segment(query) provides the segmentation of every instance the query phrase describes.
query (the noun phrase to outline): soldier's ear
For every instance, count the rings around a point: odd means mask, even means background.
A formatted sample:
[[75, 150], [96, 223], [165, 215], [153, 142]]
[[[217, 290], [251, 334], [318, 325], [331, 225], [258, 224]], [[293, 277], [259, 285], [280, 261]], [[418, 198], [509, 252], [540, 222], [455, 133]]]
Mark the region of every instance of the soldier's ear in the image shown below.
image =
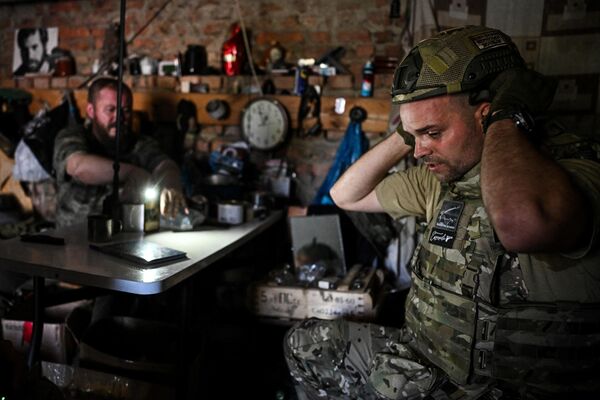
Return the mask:
[[482, 128], [484, 122], [488, 115], [490, 111], [490, 103], [488, 102], [483, 102], [478, 105], [478, 106], [476, 110], [475, 115], [476, 120], [480, 125]]
[[86, 107], [86, 113], [89, 119], [94, 119], [94, 108], [92, 104], [90, 103], [88, 103]]

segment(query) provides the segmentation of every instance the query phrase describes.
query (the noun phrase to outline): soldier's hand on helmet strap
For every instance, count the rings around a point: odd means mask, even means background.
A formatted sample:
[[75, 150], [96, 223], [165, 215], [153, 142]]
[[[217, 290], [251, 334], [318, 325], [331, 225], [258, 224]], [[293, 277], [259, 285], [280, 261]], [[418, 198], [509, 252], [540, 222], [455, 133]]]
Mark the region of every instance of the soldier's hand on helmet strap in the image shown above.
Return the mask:
[[529, 113], [534, 117], [544, 113], [550, 105], [553, 99], [557, 85], [557, 81], [532, 70], [521, 68], [514, 68], [506, 70], [499, 74], [490, 85], [490, 89], [492, 93], [492, 99], [490, 110], [491, 115], [496, 111], [507, 109], [517, 109], [525, 111]]

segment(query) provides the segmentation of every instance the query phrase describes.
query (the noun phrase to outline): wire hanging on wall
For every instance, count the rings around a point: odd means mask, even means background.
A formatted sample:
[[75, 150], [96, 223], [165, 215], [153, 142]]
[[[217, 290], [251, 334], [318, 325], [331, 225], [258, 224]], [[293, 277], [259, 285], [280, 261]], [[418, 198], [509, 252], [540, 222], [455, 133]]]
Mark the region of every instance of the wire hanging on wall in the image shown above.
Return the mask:
[[172, 2], [172, 0], [167, 0], [166, 2], [161, 5], [153, 15], [147, 20], [145, 24], [140, 27], [127, 41], [128, 45], [132, 43], [158, 16], [162, 13], [168, 4]]
[[244, 46], [248, 55], [248, 59], [250, 66], [251, 71], [253, 78], [255, 84], [258, 88], [260, 95], [263, 96], [263, 91], [261, 86], [258, 80], [256, 72], [254, 67], [254, 63], [251, 50], [250, 49], [249, 43], [245, 26], [239, 3], [239, 0], [235, 0], [236, 8], [239, 20], [240, 20], [240, 25], [244, 41]]
[[[171, 3], [174, 0], [166, 0], [148, 20], [127, 40], [126, 45], [130, 45], [155, 19], [163, 12], [167, 5]], [[82, 82], [77, 88], [77, 90], [81, 89], [87, 86], [87, 84], [98, 76], [104, 73], [110, 66], [110, 62], [105, 62], [98, 67], [98, 71], [94, 73], [89, 77]], [[120, 37], [120, 41], [124, 41], [124, 37], [118, 36]]]

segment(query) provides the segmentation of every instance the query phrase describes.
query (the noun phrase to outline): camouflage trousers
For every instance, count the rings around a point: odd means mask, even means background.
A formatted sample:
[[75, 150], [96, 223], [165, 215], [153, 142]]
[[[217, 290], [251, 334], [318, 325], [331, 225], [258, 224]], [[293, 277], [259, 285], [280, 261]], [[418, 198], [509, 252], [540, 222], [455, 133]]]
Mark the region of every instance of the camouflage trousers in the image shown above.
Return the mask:
[[410, 399], [423, 398], [444, 382], [445, 378], [441, 371], [422, 362], [409, 345], [411, 339], [405, 330], [364, 323], [357, 323], [341, 320], [328, 321], [313, 319], [307, 319], [295, 325], [286, 335], [284, 346], [284, 353], [293, 379], [300, 385], [311, 399]]

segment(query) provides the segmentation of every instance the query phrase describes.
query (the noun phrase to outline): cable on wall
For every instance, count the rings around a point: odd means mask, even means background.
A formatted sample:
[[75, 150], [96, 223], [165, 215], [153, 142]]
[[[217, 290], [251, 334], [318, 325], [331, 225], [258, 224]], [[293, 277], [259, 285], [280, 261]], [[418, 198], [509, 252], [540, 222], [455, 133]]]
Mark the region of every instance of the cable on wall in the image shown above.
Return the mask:
[[240, 7], [239, 0], [235, 0], [238, 17], [240, 21], [240, 24], [244, 41], [245, 48], [248, 55], [248, 59], [255, 84], [258, 87], [260, 95], [263, 96], [263, 91], [261, 86], [258, 80], [254, 65], [252, 54], [250, 48], [245, 26]]
[[[172, 0], [166, 0], [148, 20], [127, 40], [126, 45], [130, 45], [155, 19], [162, 13], [168, 4], [172, 2]], [[78, 90], [84, 88], [90, 82], [98, 76], [104, 73], [110, 66], [110, 62], [104, 62], [99, 68], [97, 72], [91, 75], [80, 84], [77, 88]]]

